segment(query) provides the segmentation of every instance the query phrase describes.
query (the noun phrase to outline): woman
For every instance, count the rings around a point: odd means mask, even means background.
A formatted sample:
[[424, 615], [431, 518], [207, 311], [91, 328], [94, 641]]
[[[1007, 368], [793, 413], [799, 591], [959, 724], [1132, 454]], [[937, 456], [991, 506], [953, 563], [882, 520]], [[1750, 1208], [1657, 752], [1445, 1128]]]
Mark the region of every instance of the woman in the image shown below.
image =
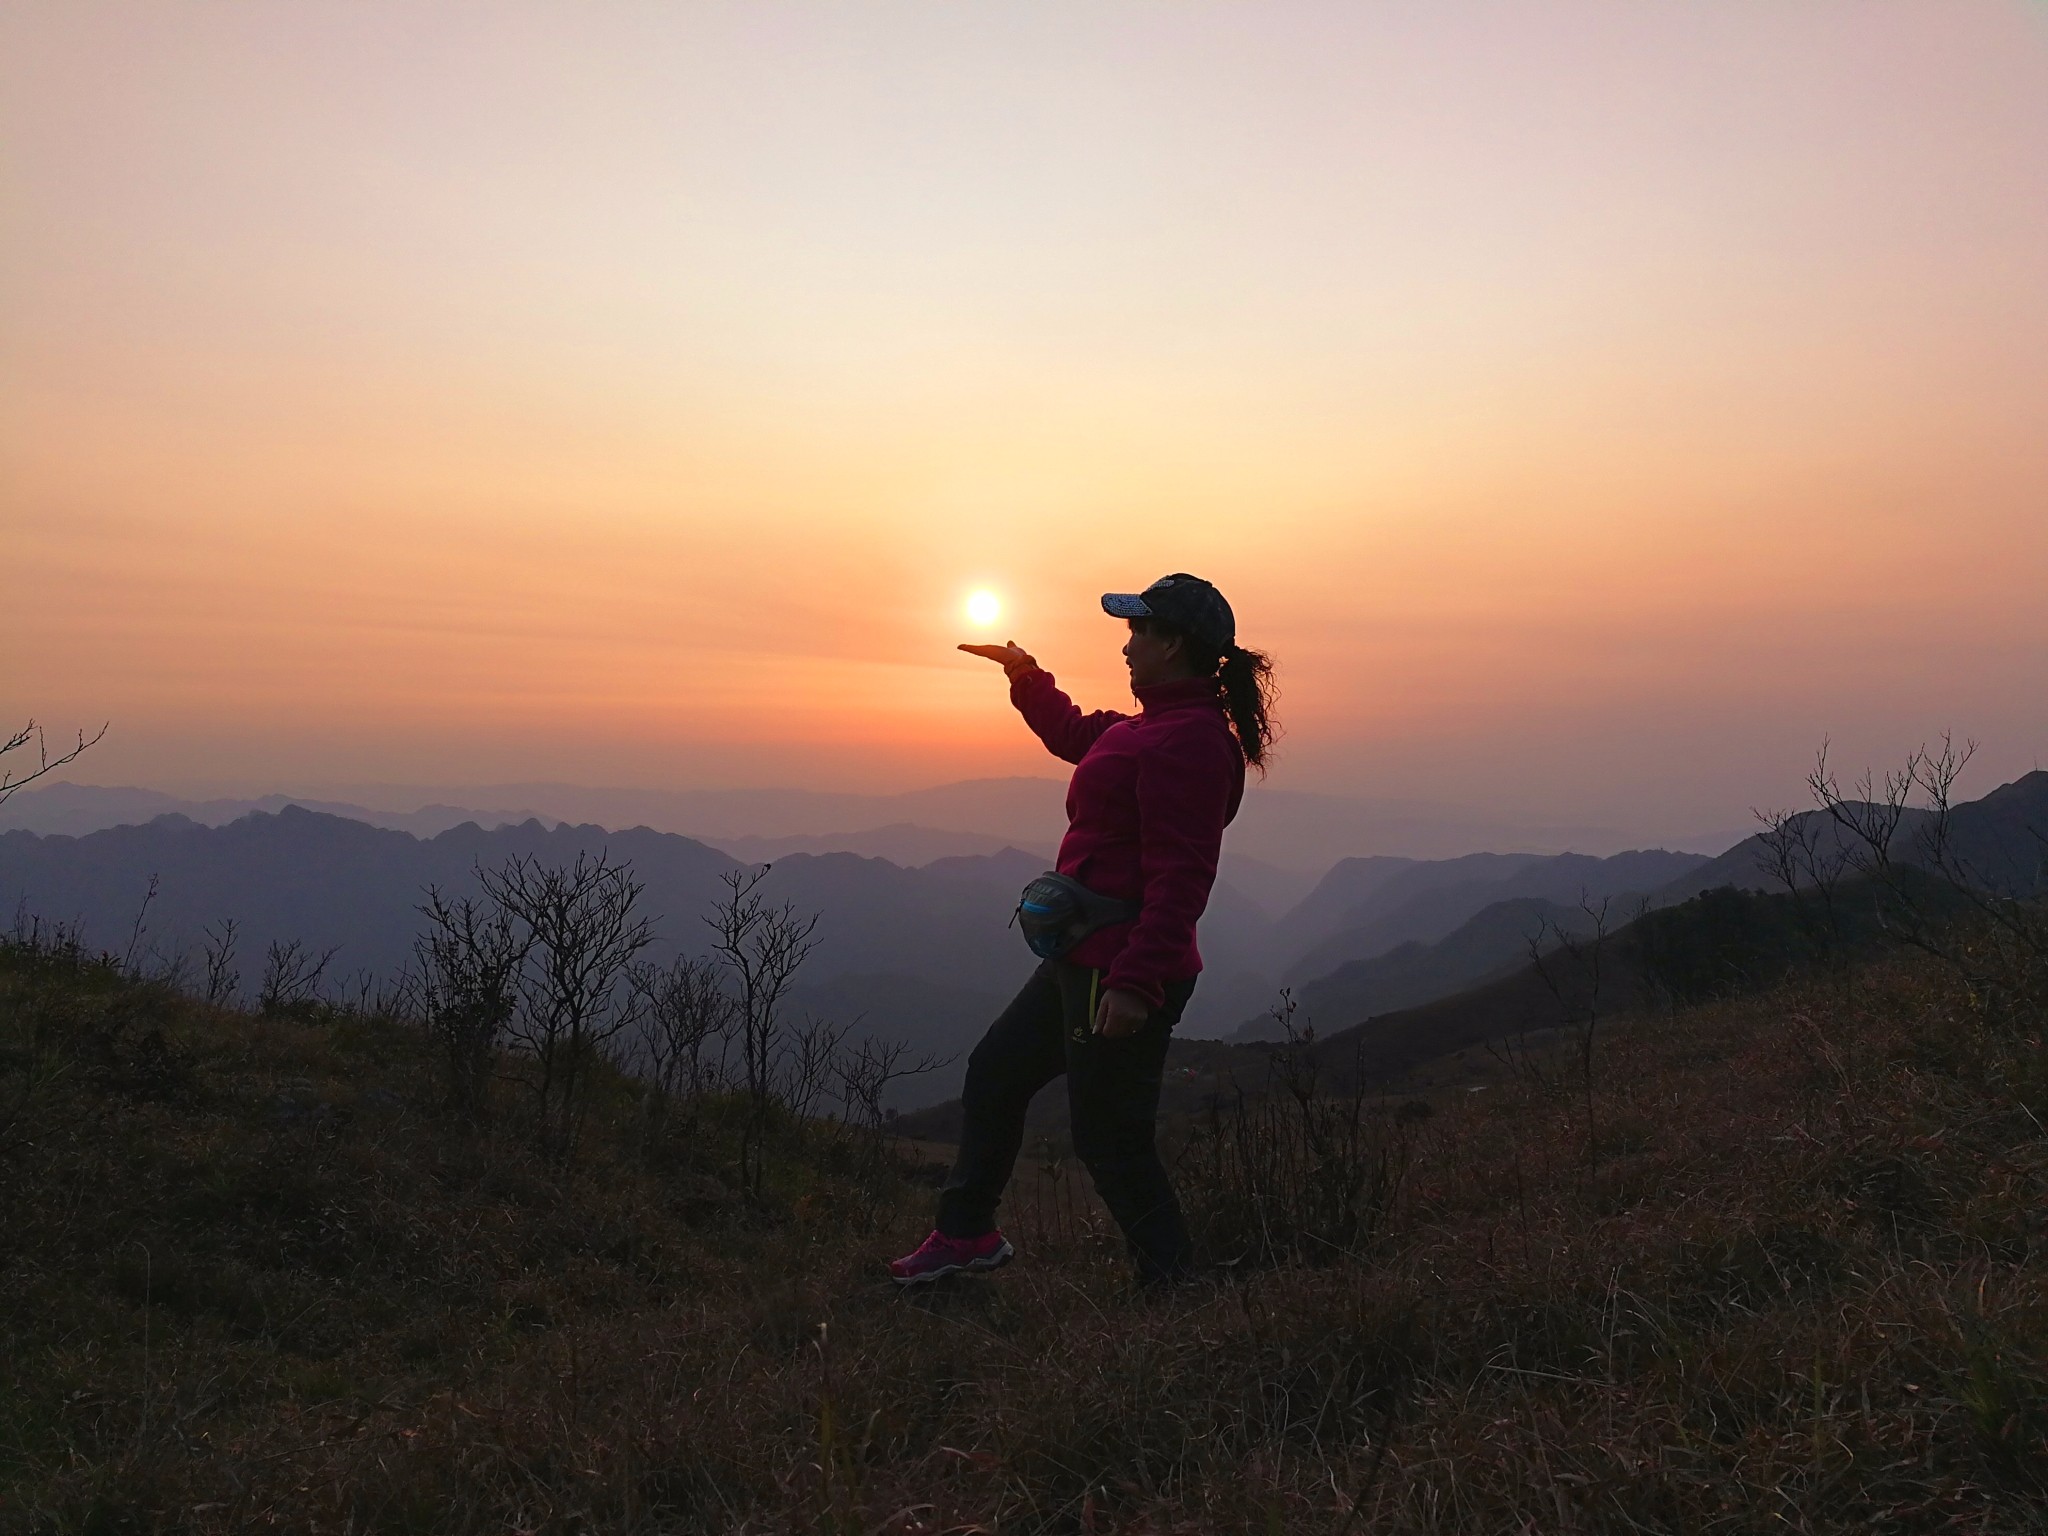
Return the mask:
[[1223, 830], [1240, 806], [1247, 762], [1262, 771], [1272, 732], [1270, 662], [1236, 645], [1233, 611], [1211, 583], [1177, 572], [1138, 594], [1104, 595], [1104, 611], [1130, 621], [1124, 653], [1141, 713], [1082, 712], [1017, 645], [959, 647], [1005, 667], [1013, 703], [1050, 751], [1076, 766], [1067, 797], [1069, 826], [1057, 858], [1058, 872], [1137, 915], [1094, 929], [1058, 958], [1045, 960], [971, 1054], [963, 1093], [964, 1127], [955, 1166], [940, 1195], [936, 1228], [919, 1249], [889, 1266], [901, 1285], [1000, 1267], [1014, 1255], [993, 1219], [1022, 1142], [1026, 1109], [1039, 1087], [1066, 1074], [1073, 1146], [1131, 1246], [1143, 1285], [1171, 1284], [1191, 1274], [1190, 1243], [1181, 1210], [1155, 1146], [1155, 1121], [1167, 1044], [1202, 968], [1194, 933], [1215, 876]]

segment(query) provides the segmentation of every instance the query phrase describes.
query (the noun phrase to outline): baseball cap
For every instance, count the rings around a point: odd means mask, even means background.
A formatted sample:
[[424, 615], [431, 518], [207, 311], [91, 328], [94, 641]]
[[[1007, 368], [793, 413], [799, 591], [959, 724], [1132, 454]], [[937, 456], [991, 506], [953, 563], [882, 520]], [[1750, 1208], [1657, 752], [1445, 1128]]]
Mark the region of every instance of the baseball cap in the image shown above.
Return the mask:
[[1235, 618], [1229, 604], [1210, 582], [1183, 572], [1162, 577], [1140, 593], [1105, 593], [1101, 600], [1104, 612], [1119, 618], [1157, 618], [1212, 646], [1220, 656], [1235, 644]]

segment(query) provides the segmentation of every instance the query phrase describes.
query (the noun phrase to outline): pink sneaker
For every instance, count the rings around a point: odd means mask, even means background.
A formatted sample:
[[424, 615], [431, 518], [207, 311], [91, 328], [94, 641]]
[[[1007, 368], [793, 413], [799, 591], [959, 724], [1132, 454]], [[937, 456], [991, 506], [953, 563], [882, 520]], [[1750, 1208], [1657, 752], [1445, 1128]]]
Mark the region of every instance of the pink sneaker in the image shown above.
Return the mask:
[[977, 1237], [954, 1239], [934, 1230], [915, 1252], [891, 1262], [889, 1268], [892, 1279], [901, 1286], [927, 1282], [961, 1271], [984, 1272], [1001, 1267], [1014, 1257], [1014, 1250], [998, 1230]]

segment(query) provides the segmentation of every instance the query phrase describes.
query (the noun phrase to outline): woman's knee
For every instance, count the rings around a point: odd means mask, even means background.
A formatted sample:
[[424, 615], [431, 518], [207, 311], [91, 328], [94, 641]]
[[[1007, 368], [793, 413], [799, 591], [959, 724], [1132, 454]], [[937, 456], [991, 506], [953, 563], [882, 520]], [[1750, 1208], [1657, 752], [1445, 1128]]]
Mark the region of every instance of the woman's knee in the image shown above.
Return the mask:
[[971, 1111], [978, 1106], [1001, 1105], [1020, 1097], [1028, 1099], [1029, 1094], [1024, 1085], [1025, 1076], [1011, 1052], [984, 1042], [970, 1053], [961, 1095], [963, 1106]]

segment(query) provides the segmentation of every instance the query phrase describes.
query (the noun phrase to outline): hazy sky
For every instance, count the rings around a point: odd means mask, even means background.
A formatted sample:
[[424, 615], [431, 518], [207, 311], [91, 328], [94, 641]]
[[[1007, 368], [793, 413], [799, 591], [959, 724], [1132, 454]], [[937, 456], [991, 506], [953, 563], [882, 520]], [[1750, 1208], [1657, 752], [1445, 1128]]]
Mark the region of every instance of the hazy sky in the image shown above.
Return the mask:
[[1012, 633], [1095, 704], [1121, 699], [1120, 635], [1095, 598], [1179, 568], [1210, 575], [1282, 666], [1288, 734], [1275, 785], [1438, 799], [1668, 833], [1741, 823], [1751, 803], [1786, 801], [1824, 734], [1851, 760], [1886, 759], [1945, 727], [1985, 739], [1980, 789], [2048, 755], [2048, 10], [2014, 3], [1044, 4], [12, 3], [0, 11], [0, 706], [57, 723], [114, 720], [84, 778], [182, 788], [310, 790], [372, 781], [915, 786], [968, 775], [1057, 771], [1010, 715], [993, 668], [953, 653], [971, 588], [1000, 591]]

